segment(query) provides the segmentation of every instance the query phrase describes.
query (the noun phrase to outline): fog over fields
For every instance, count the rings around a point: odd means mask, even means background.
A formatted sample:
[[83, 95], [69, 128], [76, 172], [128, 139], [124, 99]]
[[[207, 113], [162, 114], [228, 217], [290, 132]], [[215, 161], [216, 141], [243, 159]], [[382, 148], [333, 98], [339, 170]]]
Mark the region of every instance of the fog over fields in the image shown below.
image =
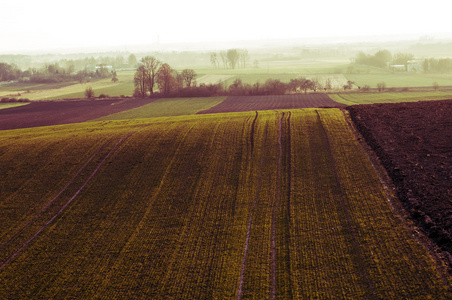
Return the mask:
[[278, 40], [297, 39], [303, 42], [316, 41], [347, 40], [351, 37], [369, 38], [390, 35], [399, 40], [409, 37], [435, 34], [440, 36], [450, 32], [448, 9], [442, 9], [444, 0], [431, 0], [427, 5], [409, 5], [405, 2], [384, 0], [371, 4], [356, 0], [335, 1], [325, 0], [306, 2], [283, 1], [273, 2], [231, 0], [220, 5], [206, 0], [184, 1], [153, 1], [145, 2], [134, 0], [119, 4], [103, 0], [90, 1], [86, 0], [63, 2], [55, 0], [32, 1], [28, 0], [2, 2], [3, 16], [0, 20], [0, 54], [17, 53], [64, 51], [87, 49], [109, 49], [113, 48], [132, 51], [139, 45], [165, 46], [183, 43], [208, 43], [213, 48], [221, 46], [226, 42], [236, 41]]

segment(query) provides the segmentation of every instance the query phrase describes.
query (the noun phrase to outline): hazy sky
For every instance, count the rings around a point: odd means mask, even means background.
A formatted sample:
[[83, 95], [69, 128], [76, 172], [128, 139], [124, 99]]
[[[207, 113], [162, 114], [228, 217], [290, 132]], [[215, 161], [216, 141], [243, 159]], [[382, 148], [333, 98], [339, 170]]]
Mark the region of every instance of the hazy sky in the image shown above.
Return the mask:
[[296, 0], [260, 1], [238, 0], [214, 1], [210, 0], [129, 0], [125, 1], [87, 0], [68, 1], [54, 0], [1, 0], [0, 7], [2, 14], [0, 18], [0, 53], [43, 49], [101, 46], [122, 46], [153, 43], [159, 38], [161, 43], [255, 39], [290, 38], [393, 34], [413, 33], [426, 34], [437, 32], [452, 32], [448, 0], [413, 1], [395, 0], [364, 1], [360, 0]]

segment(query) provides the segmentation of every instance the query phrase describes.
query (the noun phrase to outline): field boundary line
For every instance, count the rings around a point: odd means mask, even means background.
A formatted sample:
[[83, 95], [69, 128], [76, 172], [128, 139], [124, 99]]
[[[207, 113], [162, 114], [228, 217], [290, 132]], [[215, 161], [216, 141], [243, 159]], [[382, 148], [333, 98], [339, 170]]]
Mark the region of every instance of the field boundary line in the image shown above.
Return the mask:
[[[248, 225], [247, 230], [244, 247], [244, 252], [241, 267], [241, 271], [237, 291], [237, 300], [242, 300], [244, 278], [246, 266], [249, 243], [251, 233], [253, 216], [259, 199], [259, 195], [262, 179], [262, 170], [264, 162], [264, 159], [266, 152], [265, 150], [266, 148], [264, 144], [261, 156], [259, 166], [259, 170], [257, 186], [253, 204], [250, 215], [248, 219]], [[267, 136], [268, 124], [266, 124], [264, 134], [264, 142], [268, 141], [267, 140]], [[253, 121], [253, 129], [255, 124]], [[252, 139], [253, 143], [254, 143], [254, 138]], [[256, 113], [256, 119], [257, 117], [257, 111]], [[251, 153], [251, 157], [254, 155]], [[252, 129], [253, 133], [255, 131]], [[254, 149], [254, 146], [251, 147]]]
[[344, 196], [340, 182], [339, 177], [336, 166], [330, 140], [327, 132], [323, 124], [322, 119], [318, 111], [319, 110], [315, 110], [318, 117], [319, 123], [326, 140], [329, 154], [332, 165], [332, 170], [335, 176], [335, 181], [339, 191], [340, 202], [347, 220], [347, 224], [350, 230], [353, 246], [357, 256], [358, 262], [360, 268], [361, 274], [366, 280], [373, 299], [377, 299], [377, 296], [375, 292], [375, 289], [363, 264], [363, 256], [361, 252], [358, 244], [356, 240], [356, 236], [355, 231], [352, 225], [352, 220], [348, 210], [346, 206]]
[[74, 194], [58, 211], [53, 217], [49, 220], [29, 239], [17, 250], [0, 265], [0, 271], [7, 265], [18, 255], [25, 249], [27, 248], [30, 243], [60, 215], [66, 208], [79, 194], [91, 180], [95, 176], [99, 169], [103, 166], [105, 162], [124, 140], [129, 137], [133, 134], [137, 132], [138, 130], [131, 132], [121, 138], [112, 148], [105, 156], [88, 178], [83, 184]]

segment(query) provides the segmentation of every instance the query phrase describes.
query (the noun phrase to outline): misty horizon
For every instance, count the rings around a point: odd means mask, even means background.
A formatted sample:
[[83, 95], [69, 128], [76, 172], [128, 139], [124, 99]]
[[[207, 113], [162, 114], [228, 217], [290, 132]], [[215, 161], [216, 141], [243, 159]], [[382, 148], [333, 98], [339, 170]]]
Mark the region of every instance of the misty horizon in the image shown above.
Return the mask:
[[375, 39], [389, 37], [401, 39], [408, 38], [414, 39], [429, 36], [441, 39], [445, 37], [452, 38], [452, 32], [447, 24], [449, 17], [446, 9], [439, 9], [443, 4], [438, 0], [430, 1], [428, 7], [420, 6], [412, 6], [387, 0], [383, 0], [370, 8], [355, 0], [348, 0], [340, 3], [333, 1], [318, 1], [311, 3], [294, 3], [284, 0], [272, 5], [251, 1], [245, 2], [236, 0], [230, 1], [226, 5], [217, 6], [206, 0], [196, 0], [189, 3], [183, 1], [142, 3], [134, 0], [118, 5], [103, 1], [80, 0], [75, 4], [49, 0], [37, 1], [22, 0], [3, 3], [3, 8], [6, 13], [4, 18], [0, 19], [0, 54], [8, 54], [59, 51], [69, 51], [73, 49], [119, 49], [131, 51], [142, 46], [164, 46], [171, 49], [178, 45], [184, 50], [189, 49], [197, 50], [201, 47], [215, 49], [224, 48], [223, 44], [238, 43], [255, 43], [293, 41], [292, 43], [325, 43]]

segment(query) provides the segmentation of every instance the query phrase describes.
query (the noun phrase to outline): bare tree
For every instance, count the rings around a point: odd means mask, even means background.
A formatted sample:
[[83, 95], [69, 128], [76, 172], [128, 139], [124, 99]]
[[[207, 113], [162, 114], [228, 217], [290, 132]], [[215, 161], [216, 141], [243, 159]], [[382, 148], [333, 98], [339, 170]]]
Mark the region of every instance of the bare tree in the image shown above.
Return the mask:
[[93, 87], [90, 87], [86, 88], [85, 92], [85, 96], [90, 99], [90, 98], [94, 97], [94, 92], [92, 88]]
[[249, 59], [250, 59], [249, 54], [247, 49], [242, 49], [239, 51], [240, 59], [240, 63], [242, 68], [246, 68], [246, 64], [248, 63]]
[[227, 53], [225, 51], [221, 51], [220, 54], [221, 59], [223, 63], [223, 67], [226, 69], [228, 65], [228, 60]]
[[115, 83], [118, 81], [117, 75], [116, 71], [113, 71], [112, 73], [112, 77], [111, 81]]
[[332, 89], [332, 85], [331, 80], [330, 78], [326, 78], [328, 79], [326, 80], [324, 89], [326, 90], [330, 90]]
[[210, 60], [211, 64], [216, 68], [220, 67], [219, 66], [219, 62], [217, 53], [213, 52], [212, 54], [211, 52]]
[[309, 89], [313, 89], [314, 84], [313, 83], [311, 80], [307, 79], [303, 79], [301, 83], [300, 89], [301, 87], [302, 91], [303, 89], [306, 95], [307, 94], [307, 90]]
[[135, 55], [134, 54], [130, 54], [128, 58], [128, 63], [130, 67], [135, 67], [137, 64], [137, 60]]
[[146, 74], [147, 72], [144, 66], [145, 65], [140, 65], [136, 71], [134, 75], [134, 83], [135, 89], [134, 96], [145, 97], [147, 92], [147, 88], [146, 79], [147, 78]]
[[236, 66], [238, 61], [239, 61], [239, 56], [240, 58], [239, 51], [236, 49], [229, 49], [226, 54], [229, 64], [232, 69], [235, 69]]
[[184, 82], [187, 87], [190, 87], [193, 80], [196, 76], [197, 75], [195, 71], [192, 69], [184, 69], [182, 72], [182, 77]]
[[166, 95], [168, 95], [177, 85], [177, 80], [173, 75], [174, 71], [167, 63], [163, 63], [165, 64], [162, 64], [157, 73], [157, 82], [160, 92]]
[[151, 95], [154, 93], [155, 79], [157, 72], [157, 71], [162, 64], [159, 60], [152, 56], [147, 56], [143, 58], [142, 57], [141, 64], [145, 70], [146, 81], [147, 91], [148, 89]]

